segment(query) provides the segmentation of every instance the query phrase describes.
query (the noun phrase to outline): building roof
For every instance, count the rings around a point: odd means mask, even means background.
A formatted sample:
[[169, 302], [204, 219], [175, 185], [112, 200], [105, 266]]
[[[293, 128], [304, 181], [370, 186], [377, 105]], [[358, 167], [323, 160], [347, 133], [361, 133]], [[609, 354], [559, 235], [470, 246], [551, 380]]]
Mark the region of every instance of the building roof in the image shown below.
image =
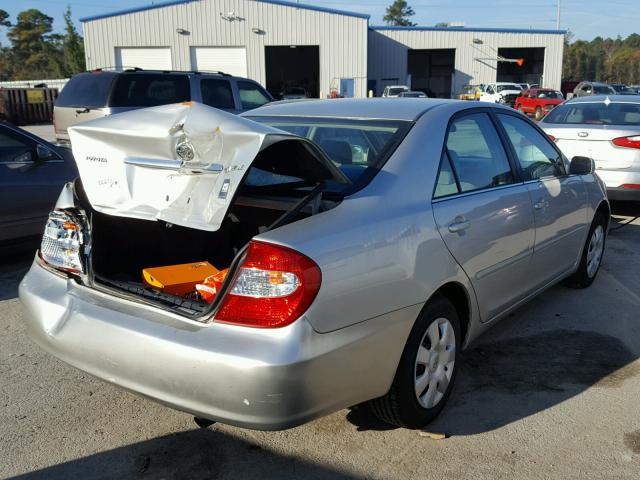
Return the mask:
[[[198, 2], [200, 0], [169, 0], [151, 4], [119, 10], [101, 14], [80, 18], [80, 22], [88, 22], [101, 19], [133, 13], [171, 6]], [[369, 19], [371, 15], [328, 8], [312, 5], [281, 0], [253, 0], [262, 3], [271, 4], [301, 9], [316, 11], [360, 18]]]
[[409, 26], [392, 26], [374, 25], [369, 27], [370, 29], [378, 31], [387, 31], [391, 30], [404, 31], [430, 31], [463, 32], [482, 32], [505, 33], [519, 33], [542, 34], [553, 34], [564, 35], [568, 32], [566, 30], [544, 29], [523, 29], [501, 28], [494, 28], [490, 27], [486, 28], [474, 27], [458, 27], [454, 26], [450, 27]]
[[416, 98], [363, 98], [357, 99], [351, 98], [339, 99], [284, 101], [271, 103], [257, 109], [246, 112], [242, 116], [253, 117], [287, 116], [292, 117], [319, 117], [353, 119], [378, 119], [414, 121], [427, 111], [446, 103], [457, 102], [456, 100]]

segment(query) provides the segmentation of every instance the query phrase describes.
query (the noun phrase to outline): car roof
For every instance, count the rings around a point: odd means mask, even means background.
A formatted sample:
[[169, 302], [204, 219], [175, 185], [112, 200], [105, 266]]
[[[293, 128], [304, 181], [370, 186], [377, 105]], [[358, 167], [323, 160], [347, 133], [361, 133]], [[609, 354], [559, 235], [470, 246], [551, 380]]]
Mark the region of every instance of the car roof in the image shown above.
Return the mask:
[[640, 95], [590, 95], [592, 96], [574, 97], [564, 103], [607, 103], [607, 98], [609, 102], [632, 103], [640, 103]]
[[338, 99], [288, 101], [274, 102], [242, 114], [251, 117], [259, 116], [263, 117], [276, 116], [307, 117], [320, 117], [354, 119], [376, 119], [414, 121], [427, 111], [441, 105], [456, 102], [463, 104], [468, 103], [456, 100], [421, 98], [408, 98], [402, 100], [386, 98]]

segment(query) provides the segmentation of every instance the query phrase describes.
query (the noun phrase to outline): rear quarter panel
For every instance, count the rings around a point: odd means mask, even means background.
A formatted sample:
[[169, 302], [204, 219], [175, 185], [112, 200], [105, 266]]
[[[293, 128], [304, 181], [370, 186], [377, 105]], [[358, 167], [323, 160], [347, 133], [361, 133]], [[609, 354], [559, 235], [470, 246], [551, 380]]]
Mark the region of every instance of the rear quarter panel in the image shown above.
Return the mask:
[[322, 270], [322, 286], [315, 301], [305, 315], [317, 332], [327, 332], [335, 330], [413, 305], [423, 305], [440, 286], [449, 281], [456, 281], [465, 287], [470, 297], [472, 316], [477, 317], [475, 298], [467, 277], [448, 252], [436, 228], [430, 201], [440, 159], [447, 122], [452, 112], [451, 105], [437, 107], [419, 120], [387, 163], [367, 187], [347, 198], [334, 209], [261, 235], [257, 238], [294, 248], [315, 260]]

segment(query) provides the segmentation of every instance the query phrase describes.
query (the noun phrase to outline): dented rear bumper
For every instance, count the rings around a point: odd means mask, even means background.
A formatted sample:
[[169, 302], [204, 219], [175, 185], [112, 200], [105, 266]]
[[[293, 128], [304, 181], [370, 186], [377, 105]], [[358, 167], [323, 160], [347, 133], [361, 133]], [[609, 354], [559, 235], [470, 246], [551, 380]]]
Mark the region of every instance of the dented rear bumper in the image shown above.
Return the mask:
[[331, 333], [318, 334], [303, 317], [287, 327], [276, 329], [256, 329], [216, 323], [202, 324], [156, 308], [121, 299], [78, 285], [75, 281], [55, 274], [35, 262], [20, 285], [20, 296], [26, 312], [25, 318], [31, 336], [47, 351], [66, 362], [106, 381], [194, 415], [247, 428], [273, 430], [292, 427], [322, 415], [384, 394], [390, 386], [401, 350], [414, 318], [414, 312], [400, 311]]

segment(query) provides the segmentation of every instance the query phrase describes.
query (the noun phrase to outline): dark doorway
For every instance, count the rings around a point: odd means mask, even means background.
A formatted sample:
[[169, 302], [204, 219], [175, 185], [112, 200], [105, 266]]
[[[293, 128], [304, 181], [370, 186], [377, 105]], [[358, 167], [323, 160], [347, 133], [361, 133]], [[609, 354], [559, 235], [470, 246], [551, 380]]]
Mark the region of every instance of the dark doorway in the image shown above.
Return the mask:
[[523, 63], [521, 67], [515, 62], [498, 62], [497, 69], [497, 81], [502, 82], [525, 83], [542, 85], [542, 78], [544, 67], [544, 48], [498, 48], [498, 56], [513, 60], [523, 59]]
[[453, 75], [455, 70], [455, 49], [446, 49], [414, 50], [412, 49], [408, 51], [408, 74], [411, 75], [411, 89], [414, 90], [422, 91], [430, 97], [447, 98], [451, 98], [451, 93]]
[[303, 94], [311, 98], [319, 98], [319, 46], [265, 46], [266, 84], [266, 89], [277, 99], [281, 99], [286, 94], [299, 96]]

